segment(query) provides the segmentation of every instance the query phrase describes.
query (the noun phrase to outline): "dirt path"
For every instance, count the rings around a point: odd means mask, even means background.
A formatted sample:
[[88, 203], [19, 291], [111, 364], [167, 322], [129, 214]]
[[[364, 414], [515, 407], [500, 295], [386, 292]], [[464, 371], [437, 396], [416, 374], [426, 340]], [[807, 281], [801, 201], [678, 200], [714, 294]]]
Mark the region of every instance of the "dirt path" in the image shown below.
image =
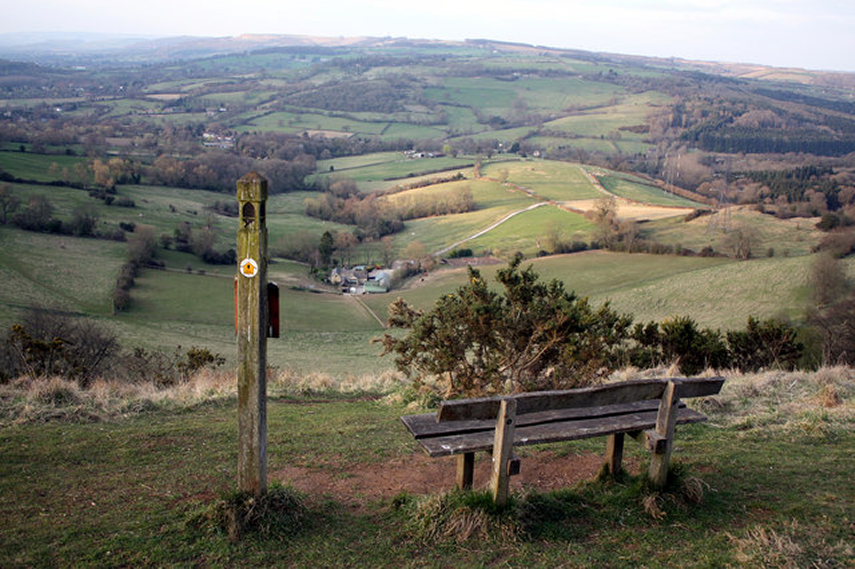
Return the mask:
[[[339, 468], [328, 465], [321, 467], [288, 466], [270, 471], [270, 478], [314, 496], [330, 496], [356, 510], [365, 509], [371, 502], [388, 501], [400, 493], [423, 494], [438, 493], [451, 490], [455, 483], [456, 457], [431, 458], [421, 452], [407, 456], [393, 458], [384, 462], [343, 465]], [[539, 450], [523, 456], [521, 474], [511, 478], [511, 489], [517, 491], [529, 487], [544, 491], [570, 487], [579, 482], [594, 478], [603, 464], [603, 457], [597, 454], [563, 455], [551, 450]], [[478, 452], [475, 473], [475, 489], [487, 488], [490, 474], [490, 456]], [[633, 458], [624, 466], [631, 472], [638, 471], [639, 465]]]
[[347, 295], [359, 306], [377, 321], [380, 326], [384, 329], [386, 328], [386, 324], [362, 299], [355, 295]]

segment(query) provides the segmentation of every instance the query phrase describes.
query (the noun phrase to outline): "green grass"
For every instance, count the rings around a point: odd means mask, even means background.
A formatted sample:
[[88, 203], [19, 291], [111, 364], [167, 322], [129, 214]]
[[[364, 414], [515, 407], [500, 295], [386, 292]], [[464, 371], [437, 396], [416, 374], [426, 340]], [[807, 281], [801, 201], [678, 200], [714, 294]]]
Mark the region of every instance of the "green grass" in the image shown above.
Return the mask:
[[[633, 148], [641, 148], [626, 142], [616, 141], [605, 138], [587, 138], [583, 137], [579, 138], [571, 137], [566, 138], [550, 136], [535, 136], [528, 140], [532, 143], [543, 146], [549, 149], [578, 149], [593, 152], [613, 153], [623, 148], [622, 144]], [[645, 151], [649, 145], [643, 145], [643, 151]]]
[[[527, 261], [544, 280], [556, 278], [564, 282], [566, 288], [589, 298], [597, 305], [608, 301], [619, 312], [632, 315], [637, 322], [664, 319], [683, 315], [692, 317], [702, 326], [725, 330], [743, 328], [749, 315], [765, 318], [782, 316], [802, 320], [808, 301], [808, 276], [812, 257], [762, 259], [740, 263], [729, 259], [615, 253], [593, 251], [578, 254], [547, 257]], [[389, 303], [399, 295], [420, 308], [429, 308], [442, 295], [465, 283], [466, 269], [456, 269], [439, 273], [424, 286], [366, 298], [366, 302], [379, 314], [385, 315]], [[483, 275], [495, 286], [495, 272], [504, 265], [493, 265], [480, 268]]]
[[[269, 480], [305, 485], [304, 472], [340, 483], [332, 493], [318, 486], [307, 491], [308, 518], [293, 536], [252, 537], [233, 544], [225, 533], [207, 531], [187, 522], [235, 487], [237, 455], [236, 406], [233, 401], [205, 404], [179, 412], [154, 411], [133, 418], [99, 423], [53, 423], [4, 426], [0, 431], [0, 513], [5, 521], [0, 536], [0, 565], [5, 567], [114, 566], [305, 567], [477, 567], [496, 566], [547, 568], [557, 567], [678, 568], [804, 566], [823, 561], [830, 567], [845, 567], [851, 560], [852, 487], [849, 483], [855, 439], [850, 423], [819, 419], [819, 431], [795, 420], [782, 427], [741, 427], [730, 423], [724, 410], [713, 415], [714, 424], [678, 428], [675, 458], [689, 475], [698, 476], [707, 486], [702, 504], [663, 503], [668, 516], [658, 521], [645, 514], [636, 482], [588, 484], [528, 498], [533, 527], [519, 542], [471, 539], [461, 544], [443, 538], [426, 543], [409, 529], [412, 518], [389, 496], [378, 499], [343, 490], [361, 471], [380, 488], [386, 466], [414, 463], [417, 446], [398, 421], [405, 408], [373, 401], [312, 398], [275, 398], [268, 403]], [[601, 453], [603, 440], [551, 445], [558, 468], [572, 464], [576, 454]], [[434, 484], [437, 493], [453, 482], [453, 461], [442, 463], [448, 478]], [[644, 464], [646, 456], [630, 443], [625, 455]], [[789, 543], [798, 546], [798, 553], [782, 557]], [[529, 457], [545, 451], [525, 449], [523, 470]], [[757, 538], [759, 529], [780, 540]]]
[[556, 81], [548, 79], [521, 79], [514, 81], [504, 81], [490, 78], [450, 77], [445, 79], [442, 87], [428, 87], [424, 91], [425, 96], [438, 102], [455, 104], [476, 108], [488, 116], [492, 114], [503, 115], [512, 107], [517, 100], [522, 101], [532, 110], [546, 110], [559, 111], [573, 105], [590, 106], [605, 104], [623, 91], [622, 87], [604, 83], [599, 83], [573, 78]]
[[43, 306], [65, 311], [103, 316], [110, 313], [113, 287], [121, 264], [125, 261], [127, 247], [124, 243], [27, 232], [0, 226], [0, 317], [4, 328], [17, 318], [21, 310], [29, 306]]
[[550, 228], [557, 227], [568, 236], [579, 236], [582, 241], [589, 241], [594, 225], [581, 215], [565, 211], [553, 206], [545, 206], [517, 215], [487, 234], [467, 242], [462, 246], [477, 251], [489, 250], [502, 257], [509, 258], [513, 253], [518, 251], [528, 256], [533, 256], [545, 247], [543, 239]]
[[239, 130], [259, 131], [263, 132], [270, 131], [299, 132], [306, 130], [326, 130], [347, 133], [356, 133], [378, 135], [382, 133], [387, 126], [387, 122], [364, 122], [343, 118], [311, 113], [277, 112], [259, 117], [251, 121]]
[[519, 162], [509, 162], [490, 164], [483, 171], [484, 175], [501, 179], [506, 177], [507, 181], [532, 191], [539, 197], [546, 200], [565, 201], [597, 198], [603, 196], [589, 181], [578, 164], [544, 160], [527, 160]]
[[767, 256], [771, 251], [776, 256], [793, 256], [810, 254], [823, 237], [823, 233], [815, 228], [816, 220], [802, 219], [781, 220], [749, 209], [734, 208], [709, 216], [703, 216], [687, 223], [680, 217], [652, 222], [644, 227], [643, 233], [647, 236], [661, 242], [699, 251], [708, 246], [718, 251], [727, 253], [727, 243], [730, 232], [742, 226], [751, 227], [756, 235], [752, 249], [752, 256], [760, 258]]
[[370, 166], [374, 166], [400, 160], [403, 158], [400, 152], [391, 151], [389, 152], [381, 152], [352, 156], [346, 156], [324, 160], [317, 160], [317, 169], [320, 173], [331, 171], [329, 167], [333, 167], [335, 172], [340, 172], [352, 169]]
[[598, 175], [598, 169], [588, 168], [590, 172], [594, 173], [605, 189], [617, 196], [647, 204], [669, 206], [702, 208], [707, 206], [679, 196], [665, 192], [657, 186], [639, 177], [614, 172], [603, 175]]
[[[480, 180], [468, 180], [437, 186], [437, 188], [458, 186], [469, 187], [477, 206], [476, 210], [465, 213], [418, 219], [405, 222], [405, 231], [395, 236], [395, 248], [400, 251], [415, 240], [423, 243], [429, 251], [436, 251], [468, 237], [488, 227], [512, 212], [518, 211], [536, 203], [533, 199], [521, 192], [514, 192], [495, 182]], [[429, 187], [413, 191], [420, 192], [429, 191]]]
[[[43, 182], [48, 182], [62, 179], [62, 168], [71, 170], [78, 164], [87, 162], [86, 158], [62, 155], [50, 155], [15, 152], [0, 152], [0, 169], [18, 178]], [[56, 172], [51, 172], [52, 164], [56, 164]]]
[[[474, 161], [470, 158], [439, 157], [433, 158], [406, 158], [399, 155], [397, 159], [382, 163], [350, 168], [340, 175], [352, 179], [360, 183], [390, 180], [402, 180], [422, 175], [456, 169], [472, 165]], [[321, 171], [319, 175], [337, 177], [339, 172], [325, 172]]]

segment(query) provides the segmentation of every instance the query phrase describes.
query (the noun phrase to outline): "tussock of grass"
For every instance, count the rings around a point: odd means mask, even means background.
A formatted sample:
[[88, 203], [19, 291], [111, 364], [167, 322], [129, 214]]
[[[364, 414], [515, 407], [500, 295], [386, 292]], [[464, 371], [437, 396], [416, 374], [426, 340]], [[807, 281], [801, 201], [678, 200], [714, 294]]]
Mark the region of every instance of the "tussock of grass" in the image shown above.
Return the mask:
[[778, 528], [756, 525], [749, 528], [740, 535], [727, 534], [735, 549], [735, 555], [738, 565], [732, 567], [774, 569], [799, 569], [803, 567], [809, 567], [813, 569], [828, 569], [847, 566], [839, 563], [845, 559], [852, 560], [855, 555], [855, 550], [851, 544], [834, 538], [829, 526], [805, 527], [794, 520]]
[[248, 535], [256, 535], [265, 539], [276, 537], [293, 536], [304, 527], [308, 513], [302, 495], [291, 488], [273, 484], [261, 497], [248, 492], [232, 492], [206, 508], [191, 515], [187, 524], [204, 530], [227, 533], [232, 541], [237, 541]]
[[505, 543], [543, 539], [578, 539], [580, 531], [595, 518], [612, 519], [633, 517], [640, 524], [649, 524], [650, 520], [663, 520], [672, 515], [685, 514], [704, 501], [705, 492], [711, 488], [700, 479], [689, 475], [685, 467], [676, 463], [670, 473], [665, 489], [652, 489], [645, 477], [625, 474], [618, 480], [604, 478], [580, 484], [573, 488], [543, 493], [531, 490], [513, 495], [505, 507], [496, 506], [486, 491], [466, 492], [456, 490], [449, 493], [416, 497], [405, 495], [395, 499], [395, 505], [405, 513], [410, 534], [416, 539], [425, 543], [442, 542], [462, 543], [471, 540]]
[[521, 527], [515, 502], [511, 502], [508, 506], [501, 508], [494, 504], [490, 495], [485, 492], [454, 492], [419, 497], [403, 496], [396, 499], [396, 505], [405, 510], [408, 518], [409, 530], [415, 538], [426, 543], [451, 541], [461, 543], [473, 538], [482, 541], [510, 542], [517, 541], [521, 533]]

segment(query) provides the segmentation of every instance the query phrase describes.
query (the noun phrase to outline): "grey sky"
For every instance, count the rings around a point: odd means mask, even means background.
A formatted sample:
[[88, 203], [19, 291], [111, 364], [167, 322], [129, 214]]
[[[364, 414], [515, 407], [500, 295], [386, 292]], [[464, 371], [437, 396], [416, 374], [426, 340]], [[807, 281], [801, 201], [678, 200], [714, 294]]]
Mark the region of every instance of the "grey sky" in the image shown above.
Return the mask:
[[855, 71], [855, 2], [847, 0], [427, 0], [234, 0], [228, 2], [192, 0], [31, 0], [24, 2], [1, 0], [3, 4], [0, 32], [77, 31], [156, 35], [239, 35], [245, 33], [299, 34], [333, 36], [405, 36], [413, 38], [450, 39], [485, 38], [561, 47], [632, 54], [823, 69]]

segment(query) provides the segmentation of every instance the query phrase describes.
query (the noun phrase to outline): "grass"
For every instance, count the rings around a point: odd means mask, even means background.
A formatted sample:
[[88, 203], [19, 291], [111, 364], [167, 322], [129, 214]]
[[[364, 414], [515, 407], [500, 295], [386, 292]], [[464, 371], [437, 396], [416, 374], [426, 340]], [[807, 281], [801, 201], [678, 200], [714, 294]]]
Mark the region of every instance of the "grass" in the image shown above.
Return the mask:
[[[18, 178], [40, 182], [48, 182], [61, 179], [62, 169], [66, 168], [71, 172], [77, 164], [85, 163], [88, 159], [73, 156], [61, 155], [50, 155], [2, 151], [0, 155], [0, 170], [5, 171]], [[50, 170], [54, 163], [58, 168], [55, 173]]]
[[599, 198], [603, 196], [589, 181], [578, 164], [541, 160], [529, 160], [520, 162], [508, 162], [491, 164], [484, 169], [484, 175], [496, 178], [506, 178], [508, 182], [530, 190], [542, 199], [564, 201]]
[[753, 257], [763, 257], [768, 255], [770, 251], [776, 256], [808, 255], [823, 237], [823, 233], [815, 228], [816, 219], [800, 219], [780, 220], [745, 207], [732, 207], [710, 216], [703, 216], [687, 223], [683, 222], [683, 217], [652, 222], [644, 228], [644, 234], [664, 243], [681, 246], [698, 251], [707, 246], [711, 247], [717, 251], [726, 251], [726, 244], [729, 232], [741, 226], [749, 226], [757, 233], [752, 252]]
[[606, 190], [620, 197], [647, 204], [669, 206], [704, 208], [704, 205], [676, 195], [667, 193], [657, 186], [641, 178], [629, 175], [616, 173], [603, 174], [596, 177]]
[[520, 214], [510, 219], [494, 230], [480, 237], [466, 242], [464, 246], [477, 251], [489, 250], [499, 257], [508, 258], [518, 251], [530, 257], [535, 255], [545, 247], [544, 238], [550, 227], [559, 227], [568, 236], [579, 236], [581, 240], [588, 241], [594, 225], [582, 215], [565, 211], [553, 206], [544, 206]]
[[[341, 176], [352, 179], [359, 183], [409, 179], [426, 174], [467, 167], [473, 165], [473, 160], [468, 158], [441, 157], [433, 158], [408, 158], [398, 155], [397, 159], [392, 160], [381, 163], [349, 168]], [[339, 176], [337, 171], [320, 174], [335, 177]]]
[[[5, 567], [130, 566], [442, 567], [484, 566], [657, 568], [766, 567], [845, 567], [852, 561], [851, 526], [855, 497], [850, 483], [853, 447], [852, 370], [836, 369], [775, 379], [729, 376], [723, 394], [707, 408], [712, 423], [679, 428], [676, 459], [686, 475], [698, 477], [706, 488], [701, 504], [660, 496], [658, 520], [645, 510], [639, 485], [633, 477], [614, 483], [594, 482], [551, 492], [513, 492], [527, 531], [501, 535], [472, 531], [471, 539], [438, 531], [428, 540], [412, 526], [418, 521], [408, 504], [444, 500], [438, 488], [436, 497], [390, 496], [376, 499], [310, 490], [300, 499], [306, 508], [296, 531], [248, 534], [235, 543], [227, 533], [198, 526], [199, 515], [233, 493], [237, 456], [234, 400], [229, 397], [175, 407], [159, 404], [140, 414], [98, 422], [52, 420], [0, 426], [0, 512], [5, 522], [0, 534], [0, 565]], [[289, 472], [324, 472], [345, 477], [357, 469], [374, 469], [381, 478], [384, 465], [412, 461], [416, 445], [399, 423], [400, 405], [330, 394], [301, 397], [277, 395], [268, 404], [270, 480], [288, 485], [294, 480]], [[829, 382], [841, 388], [841, 402], [831, 409], [802, 396]], [[571, 462], [575, 453], [599, 452], [602, 440], [550, 445]], [[739, 418], [744, 411], [762, 418], [768, 405], [777, 408], [780, 424], [746, 423]], [[456, 499], [471, 511], [495, 518], [478, 494]], [[446, 500], [443, 512], [458, 511], [454, 500]], [[634, 444], [629, 446], [626, 455], [643, 457]], [[468, 517], [458, 529], [477, 528]], [[800, 405], [799, 414], [787, 413], [787, 405]], [[806, 390], [786, 389], [795, 382]], [[733, 404], [741, 406], [731, 421]], [[815, 414], [811, 424], [801, 418]], [[429, 524], [437, 517], [421, 516]]]
[[50, 235], [20, 231], [0, 226], [0, 322], [4, 327], [10, 324], [18, 313], [28, 306], [39, 305], [67, 311], [104, 316], [111, 312], [111, 296], [116, 276], [126, 256], [126, 244], [108, 241], [70, 237], [59, 238]]
[[[619, 312], [633, 315], [636, 322], [657, 321], [677, 316], [690, 316], [702, 326], [726, 330], [744, 328], [748, 315], [754, 315], [760, 318], [785, 317], [800, 321], [808, 302], [808, 273], [813, 257], [760, 259], [747, 262], [736, 262], [731, 259], [614, 253], [602, 251], [589, 252], [532, 259], [530, 263], [543, 280], [558, 279], [564, 282], [567, 289], [588, 297], [597, 305], [608, 301]], [[465, 283], [466, 269], [442, 271], [421, 287], [366, 298], [366, 302], [378, 314], [385, 315], [388, 304], [399, 296], [421, 308], [430, 308], [438, 297]], [[495, 273], [503, 264], [479, 268], [486, 279], [493, 283]]]

